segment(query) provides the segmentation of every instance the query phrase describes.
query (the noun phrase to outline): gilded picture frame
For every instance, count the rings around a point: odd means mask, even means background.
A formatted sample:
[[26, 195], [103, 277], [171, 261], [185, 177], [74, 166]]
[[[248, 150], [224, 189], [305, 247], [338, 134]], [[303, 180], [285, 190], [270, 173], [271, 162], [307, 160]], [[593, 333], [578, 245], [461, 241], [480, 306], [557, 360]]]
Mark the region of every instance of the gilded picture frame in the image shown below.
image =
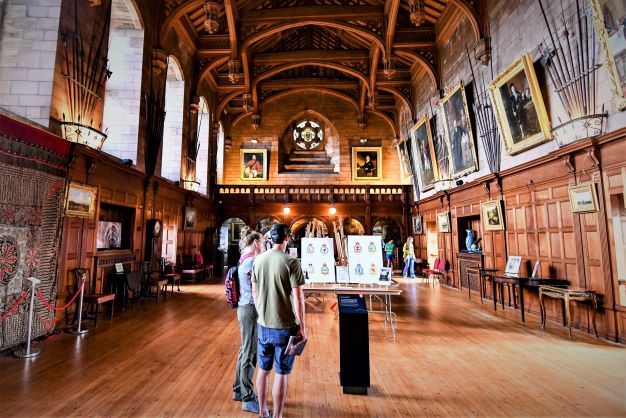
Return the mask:
[[509, 155], [514, 155], [535, 147], [553, 139], [548, 115], [534, 68], [533, 62], [530, 54], [524, 54], [493, 79], [488, 85], [488, 89], [495, 112], [496, 118], [505, 147], [505, 152]]
[[268, 166], [267, 149], [240, 149], [240, 179], [243, 181], [267, 181]]
[[478, 170], [478, 161], [476, 148], [464, 86], [463, 82], [459, 82], [449, 91], [439, 103], [442, 113], [450, 166], [451, 166], [450, 173], [452, 178], [462, 177]]
[[382, 147], [352, 147], [352, 176], [353, 180], [382, 180]]
[[[620, 34], [625, 37], [626, 29], [617, 20], [618, 16], [626, 16], [626, 6], [622, 0], [591, 0], [590, 3], [593, 11], [594, 25], [594, 29], [597, 35], [605, 56], [604, 67], [608, 72], [612, 94], [613, 102], [616, 108], [621, 111], [626, 110], [626, 46], [623, 49], [615, 50], [621, 46], [620, 43], [626, 44], [619, 40]], [[620, 65], [617, 65], [616, 58]]]
[[599, 210], [597, 194], [595, 184], [591, 182], [589, 182], [568, 187], [568, 191], [571, 207], [573, 213], [589, 213], [596, 212]]
[[413, 154], [414, 168], [418, 173], [419, 190], [423, 192], [434, 188], [435, 184], [439, 180], [439, 175], [433, 139], [428, 115], [424, 115], [410, 130], [410, 134], [411, 146]]
[[397, 145], [398, 158], [400, 159], [401, 173], [403, 178], [407, 178], [413, 176], [413, 168], [410, 154], [411, 152], [411, 144], [410, 137], [406, 137], [400, 141]]
[[414, 215], [416, 216], [412, 216], [412, 220], [413, 234], [415, 235], [419, 235], [423, 234], [423, 219], [421, 215]]
[[86, 218], [90, 220], [94, 219], [96, 211], [96, 204], [98, 188], [95, 186], [91, 186], [72, 181], [69, 185], [66, 196], [64, 212], [66, 216], [73, 217]]
[[447, 211], [442, 213], [438, 213], [437, 216], [437, 226], [438, 232], [445, 233], [447, 233], [451, 232], [450, 219], [450, 215]]
[[481, 202], [481, 218], [483, 226], [483, 231], [499, 231], [505, 229], [504, 224], [504, 220], [501, 200], [492, 200], [494, 201]]

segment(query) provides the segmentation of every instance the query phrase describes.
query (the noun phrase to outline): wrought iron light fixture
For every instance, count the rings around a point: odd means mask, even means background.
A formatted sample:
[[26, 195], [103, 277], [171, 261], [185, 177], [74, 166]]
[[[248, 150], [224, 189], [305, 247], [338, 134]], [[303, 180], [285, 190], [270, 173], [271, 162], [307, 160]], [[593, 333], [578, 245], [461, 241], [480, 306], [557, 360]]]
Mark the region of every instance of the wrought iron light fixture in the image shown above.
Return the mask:
[[243, 102], [243, 108], [245, 112], [250, 112], [252, 109], [252, 94], [248, 93], [244, 93], [242, 96]]
[[228, 61], [228, 77], [229, 81], [233, 84], [236, 84], [240, 79], [240, 64], [238, 60], [234, 59]]
[[413, 24], [417, 27], [421, 26], [426, 20], [426, 15], [424, 11], [424, 4], [423, 0], [409, 0], [410, 12], [410, 19]]
[[198, 192], [199, 190], [200, 185], [200, 181], [187, 179], [188, 180], [182, 179], [182, 184], [184, 189], [189, 191]]
[[206, 1], [203, 6], [205, 14], [204, 26], [209, 34], [213, 34], [217, 32], [219, 28], [218, 16], [219, 14], [219, 3], [212, 1]]
[[391, 57], [387, 57], [384, 61], [384, 65], [383, 74], [386, 79], [391, 79], [396, 72], [394, 64], [394, 59], [390, 56]]

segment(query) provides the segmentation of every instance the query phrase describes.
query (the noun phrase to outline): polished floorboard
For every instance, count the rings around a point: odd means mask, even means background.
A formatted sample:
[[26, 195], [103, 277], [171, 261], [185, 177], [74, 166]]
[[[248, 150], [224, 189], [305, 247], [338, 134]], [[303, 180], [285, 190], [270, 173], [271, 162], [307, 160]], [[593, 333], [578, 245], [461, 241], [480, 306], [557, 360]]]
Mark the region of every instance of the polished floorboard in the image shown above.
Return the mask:
[[[398, 313], [397, 339], [384, 326], [381, 315], [370, 315], [371, 386], [368, 396], [343, 395], [338, 380], [338, 321], [332, 307], [334, 299], [326, 295], [323, 313], [308, 312], [310, 340], [303, 356], [297, 359], [291, 378], [285, 412], [286, 417], [516, 416], [626, 416], [626, 348], [596, 339], [575, 331], [573, 341], [568, 340], [566, 331], [555, 323], [542, 333], [537, 316], [528, 315], [525, 325], [520, 322], [519, 313], [512, 310], [493, 312], [490, 305], [467, 300], [466, 293], [418, 282], [403, 284], [404, 294], [394, 299], [394, 310]], [[251, 417], [255, 414], [242, 413], [240, 403], [230, 400], [233, 371], [239, 340], [235, 311], [228, 308], [223, 297], [223, 286], [218, 284], [183, 285], [182, 291], [163, 303], [150, 302], [136, 308], [127, 309], [109, 322], [103, 319], [96, 329], [81, 337], [70, 334], [57, 335], [37, 344], [43, 353], [33, 360], [16, 359], [6, 353], [0, 357], [0, 417], [140, 416], [151, 417]]]

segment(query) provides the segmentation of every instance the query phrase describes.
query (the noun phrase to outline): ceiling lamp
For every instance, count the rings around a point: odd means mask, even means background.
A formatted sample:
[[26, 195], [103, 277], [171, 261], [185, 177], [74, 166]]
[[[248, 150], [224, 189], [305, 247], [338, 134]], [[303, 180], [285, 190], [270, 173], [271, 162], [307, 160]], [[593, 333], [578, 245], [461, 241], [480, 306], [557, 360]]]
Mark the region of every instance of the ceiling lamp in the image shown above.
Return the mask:
[[413, 24], [418, 27], [424, 23], [426, 19], [426, 15], [424, 11], [424, 4], [423, 0], [409, 0], [410, 10], [410, 19]]
[[286, 204], [283, 209], [283, 213], [286, 215], [290, 214], [291, 210], [289, 206]]
[[337, 211], [337, 210], [334, 205], [331, 205], [329, 209], [329, 213], [332, 215], [335, 215]]
[[249, 112], [252, 110], [253, 104], [252, 98], [252, 94], [248, 93], [244, 93], [242, 96], [243, 104], [243, 108], [245, 112]]
[[209, 34], [213, 34], [217, 32], [219, 27], [218, 18], [219, 10], [219, 6], [217, 2], [211, 1], [206, 1], [203, 6], [205, 14], [204, 26]]
[[392, 57], [389, 57], [384, 60], [384, 65], [383, 74], [386, 79], [391, 79], [396, 72], [394, 64], [393, 59]]
[[240, 74], [239, 70], [240, 68], [240, 64], [238, 60], [234, 59], [228, 61], [228, 77], [229, 81], [233, 84], [237, 84], [237, 83], [240, 79]]

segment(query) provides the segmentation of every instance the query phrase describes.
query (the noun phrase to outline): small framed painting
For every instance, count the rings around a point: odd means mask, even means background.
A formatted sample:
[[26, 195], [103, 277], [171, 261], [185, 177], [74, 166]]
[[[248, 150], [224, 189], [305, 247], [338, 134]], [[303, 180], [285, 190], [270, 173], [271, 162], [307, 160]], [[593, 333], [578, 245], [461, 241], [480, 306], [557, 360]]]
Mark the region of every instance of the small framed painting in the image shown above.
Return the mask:
[[187, 230], [192, 230], [196, 228], [197, 224], [197, 213], [196, 208], [191, 207], [187, 206], [186, 208], [185, 206], [184, 221], [184, 229]]
[[65, 207], [65, 216], [78, 217], [92, 219], [94, 218], [96, 210], [97, 187], [78, 183], [73, 181], [69, 183]]
[[444, 212], [446, 213], [441, 213], [437, 214], [437, 222], [438, 232], [447, 233], [451, 232], [450, 225], [449, 212]]
[[549, 118], [543, 100], [530, 54], [525, 54], [514, 62], [489, 83], [489, 90], [494, 107], [497, 121], [503, 140], [507, 154], [513, 155], [531, 148], [552, 139]]
[[440, 102], [448, 149], [450, 169], [450, 173], [453, 178], [461, 177], [478, 170], [478, 161], [477, 156], [464, 87], [462, 83], [458, 83], [455, 87], [450, 90]]
[[240, 178], [244, 181], [267, 181], [267, 149], [240, 149], [241, 162], [240, 160], [241, 168], [240, 167], [241, 173]]
[[382, 180], [382, 147], [352, 147], [352, 166], [353, 180]]
[[504, 230], [504, 223], [502, 207], [502, 200], [494, 200], [490, 201], [481, 203], [481, 213], [484, 231], [491, 231]]
[[437, 163], [431, 130], [429, 117], [425, 114], [411, 129], [411, 136], [413, 152], [413, 159], [416, 169], [419, 173], [418, 179], [420, 191], [426, 191], [434, 188], [436, 182], [439, 178]]
[[237, 222], [233, 222], [231, 225], [231, 237], [232, 241], [239, 241], [241, 237], [241, 233], [242, 229], [246, 226], [246, 224]]
[[595, 186], [593, 183], [588, 182], [583, 184], [569, 187], [569, 196], [572, 209], [572, 212], [578, 213], [597, 212], [598, 210], [598, 201]]
[[412, 219], [413, 229], [413, 233], [418, 235], [423, 233], [422, 216], [413, 216]]
[[622, 0], [591, 0], [591, 8], [593, 9], [594, 21], [594, 28], [599, 37], [600, 43], [604, 52], [604, 62], [606, 70], [609, 74], [610, 82], [610, 86], [613, 96], [613, 101], [616, 108], [620, 110], [626, 110], [626, 42], [624, 18], [626, 15], [626, 3]]

